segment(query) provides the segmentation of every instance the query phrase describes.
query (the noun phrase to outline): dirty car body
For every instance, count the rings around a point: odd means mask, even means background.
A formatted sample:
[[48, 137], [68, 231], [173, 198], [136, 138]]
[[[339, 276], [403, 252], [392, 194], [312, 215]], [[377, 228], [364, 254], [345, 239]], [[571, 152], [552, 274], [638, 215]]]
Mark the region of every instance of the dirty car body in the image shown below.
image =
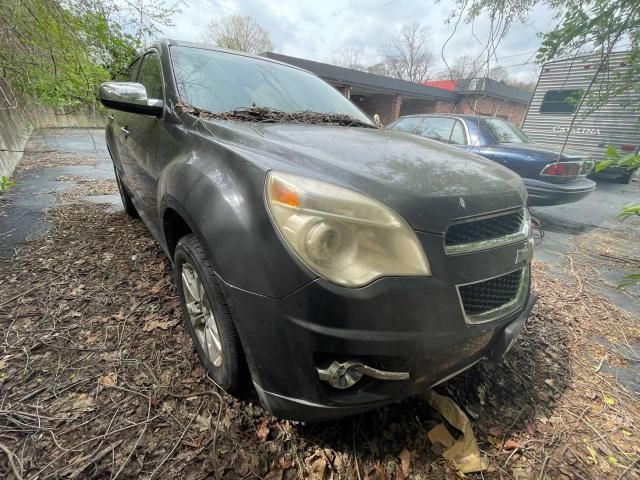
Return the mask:
[[593, 169], [594, 163], [590, 157], [570, 149], [563, 149], [559, 146], [534, 142], [516, 126], [503, 119], [469, 115], [436, 115], [428, 114], [403, 117], [389, 125], [389, 128], [401, 130], [448, 143], [490, 159], [518, 173], [522, 178], [528, 190], [529, 206], [548, 206], [576, 202], [588, 195], [596, 188], [595, 182], [586, 178]]
[[[377, 128], [367, 117], [329, 85], [308, 72], [267, 59], [176, 41], [161, 41], [134, 61], [128, 83], [109, 82], [101, 87], [101, 99], [110, 109], [106, 137], [127, 211], [139, 215], [172, 261], [185, 315], [197, 349], [211, 376], [223, 387], [234, 391], [243, 370], [232, 363], [244, 362], [263, 405], [277, 416], [307, 421], [327, 420], [377, 407], [429, 388], [482, 360], [499, 360], [519, 334], [536, 298], [530, 292], [531, 239], [524, 186], [518, 176], [502, 166], [435, 141]], [[265, 108], [279, 113], [281, 121], [260, 119]], [[189, 285], [204, 286], [206, 295], [192, 295]], [[247, 112], [258, 112], [253, 120], [245, 119]], [[234, 357], [234, 340], [241, 355]]]

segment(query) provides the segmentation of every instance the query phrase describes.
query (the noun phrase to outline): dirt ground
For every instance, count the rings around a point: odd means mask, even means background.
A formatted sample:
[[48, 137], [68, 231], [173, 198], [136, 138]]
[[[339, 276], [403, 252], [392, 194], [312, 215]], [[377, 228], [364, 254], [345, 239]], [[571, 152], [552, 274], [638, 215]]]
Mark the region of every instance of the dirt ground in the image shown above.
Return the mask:
[[[47, 235], [19, 246], [14, 257], [0, 264], [0, 478], [41, 479], [57, 478], [278, 479], [450, 479], [462, 477], [441, 457], [441, 447], [430, 444], [426, 433], [442, 419], [419, 397], [336, 422], [307, 425], [276, 419], [263, 410], [252, 392], [239, 399], [224, 394], [208, 379], [198, 361], [182, 319], [168, 261], [140, 222], [83, 199], [86, 194], [112, 192], [116, 183], [79, 181], [78, 191], [64, 193], [64, 201], [76, 203], [49, 209], [48, 220], [54, 226]], [[465, 476], [474, 479], [640, 479], [640, 403], [638, 393], [623, 386], [602, 364], [625, 366], [640, 359], [640, 326], [637, 319], [602, 298], [577, 274], [564, 283], [551, 279], [542, 264], [534, 263], [534, 288], [540, 299], [519, 341], [499, 366], [480, 365], [437, 389], [457, 401], [471, 419], [478, 443], [490, 466], [485, 472]], [[34, 168], [27, 157], [20, 168]]]

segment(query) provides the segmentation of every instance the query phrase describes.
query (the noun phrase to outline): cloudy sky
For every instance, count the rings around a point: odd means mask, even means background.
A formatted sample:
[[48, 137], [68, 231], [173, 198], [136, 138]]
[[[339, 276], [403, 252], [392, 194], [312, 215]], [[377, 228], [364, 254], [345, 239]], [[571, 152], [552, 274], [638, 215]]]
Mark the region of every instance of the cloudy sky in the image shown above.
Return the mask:
[[[276, 52], [313, 60], [326, 62], [337, 57], [342, 49], [350, 47], [361, 52], [365, 63], [371, 64], [379, 62], [381, 50], [397, 37], [403, 25], [416, 21], [431, 29], [431, 47], [436, 59], [435, 69], [443, 69], [442, 48], [453, 31], [453, 24], [446, 24], [454, 5], [450, 0], [444, 0], [437, 3], [424, 0], [192, 0], [186, 0], [181, 12], [175, 20], [175, 26], [166, 28], [165, 33], [168, 37], [192, 41], [201, 41], [209, 21], [233, 14], [249, 15], [270, 32]], [[534, 10], [525, 24], [514, 25], [509, 34], [503, 41], [497, 51], [498, 63], [506, 67], [512, 76], [522, 80], [529, 80], [536, 75], [536, 64], [520, 65], [532, 61], [540, 40], [536, 34], [554, 24], [552, 13], [543, 7]], [[446, 46], [444, 55], [448, 62], [461, 55], [477, 55], [487, 38], [489, 23], [485, 17], [477, 20], [473, 26], [462, 23]]]

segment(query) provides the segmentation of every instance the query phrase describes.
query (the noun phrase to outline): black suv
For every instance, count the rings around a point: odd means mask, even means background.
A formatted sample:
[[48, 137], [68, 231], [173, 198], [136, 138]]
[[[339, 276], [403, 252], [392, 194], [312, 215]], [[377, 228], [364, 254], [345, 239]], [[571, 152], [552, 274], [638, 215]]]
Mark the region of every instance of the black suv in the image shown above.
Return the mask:
[[483, 359], [498, 360], [515, 340], [535, 302], [530, 292], [531, 235], [524, 184], [515, 173], [490, 161], [431, 140], [381, 129], [339, 92], [309, 72], [268, 59], [184, 42], [160, 41], [133, 61], [128, 82], [107, 82], [100, 87], [100, 99], [110, 110], [106, 136], [125, 210], [133, 216], [139, 215], [172, 261], [186, 322], [199, 356], [215, 381], [227, 391], [236, 391], [249, 380], [242, 376], [247, 371], [265, 407], [279, 416], [308, 421], [328, 419], [370, 409], [432, 387]]

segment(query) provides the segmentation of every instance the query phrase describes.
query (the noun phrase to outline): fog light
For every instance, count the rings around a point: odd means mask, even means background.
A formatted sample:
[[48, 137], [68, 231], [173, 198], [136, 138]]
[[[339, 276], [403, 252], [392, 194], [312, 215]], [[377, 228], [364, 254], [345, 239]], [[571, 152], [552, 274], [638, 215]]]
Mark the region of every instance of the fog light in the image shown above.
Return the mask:
[[328, 368], [324, 369], [317, 368], [318, 374], [321, 381], [326, 381], [333, 387], [339, 389], [346, 389], [351, 387], [357, 383], [364, 375], [380, 380], [405, 380], [410, 378], [409, 372], [393, 372], [380, 370], [356, 361], [349, 361], [342, 363], [334, 361]]
[[353, 367], [358, 364], [351, 362], [339, 363], [334, 361], [327, 369], [318, 369], [317, 368], [320, 380], [328, 382], [333, 387], [339, 389], [346, 389], [355, 385], [364, 375]]

